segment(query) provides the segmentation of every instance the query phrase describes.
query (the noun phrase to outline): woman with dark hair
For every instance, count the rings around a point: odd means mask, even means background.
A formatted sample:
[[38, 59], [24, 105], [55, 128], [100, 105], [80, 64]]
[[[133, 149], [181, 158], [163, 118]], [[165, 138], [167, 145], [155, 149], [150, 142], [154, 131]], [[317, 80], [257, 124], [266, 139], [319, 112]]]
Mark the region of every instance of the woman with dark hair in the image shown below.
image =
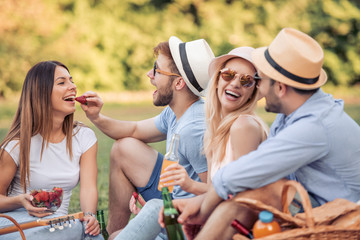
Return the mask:
[[[66, 228], [61, 231], [49, 232], [49, 227], [40, 227], [28, 229], [24, 231], [27, 239], [82, 239], [86, 233], [97, 238], [93, 239], [101, 239], [99, 225], [94, 214], [97, 208], [97, 164], [96, 160], [97, 150], [97, 138], [92, 130], [74, 120], [76, 87], [67, 67], [62, 63], [55, 61], [45, 61], [37, 64], [30, 69], [26, 76], [23, 86], [19, 105], [13, 122], [6, 136], [0, 145], [0, 212], [10, 216], [19, 222], [25, 222], [34, 221], [39, 218], [53, 218], [67, 214], [72, 190], [80, 181], [80, 203], [84, 216], [82, 220], [84, 224], [72, 224], [73, 228]], [[59, 187], [63, 189], [63, 199], [60, 208], [53, 212], [49, 212], [46, 208], [33, 206], [31, 202], [33, 198], [30, 191], [40, 189], [50, 190], [54, 187]], [[19, 237], [19, 233], [0, 235], [0, 239], [15, 239]], [[5, 219], [0, 219], [0, 229], [11, 223]]]

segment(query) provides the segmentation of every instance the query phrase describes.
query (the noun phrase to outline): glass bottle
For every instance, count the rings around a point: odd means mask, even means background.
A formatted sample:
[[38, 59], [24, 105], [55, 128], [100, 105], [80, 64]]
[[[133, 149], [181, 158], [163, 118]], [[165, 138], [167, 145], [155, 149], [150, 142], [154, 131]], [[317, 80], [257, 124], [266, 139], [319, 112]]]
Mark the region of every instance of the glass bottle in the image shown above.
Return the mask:
[[273, 213], [272, 213], [268, 211], [261, 211], [259, 214], [259, 218], [255, 223], [253, 227], [253, 234], [254, 238], [258, 238], [281, 232], [281, 229], [279, 223], [274, 220], [273, 217]]
[[104, 219], [104, 214], [103, 210], [97, 210], [96, 215], [97, 215], [97, 219], [99, 223], [100, 227], [100, 231], [104, 239], [105, 240], [107, 240], [109, 237], [109, 235], [106, 229], [106, 227]]
[[163, 216], [166, 229], [168, 237], [169, 240], [185, 240], [184, 235], [181, 224], [177, 223], [177, 219], [179, 215], [178, 211], [175, 209], [172, 203], [171, 195], [169, 192], [168, 187], [163, 187], [162, 189], [162, 193], [164, 208]]
[[[179, 161], [178, 153], [179, 139], [179, 134], [174, 134], [172, 137], [172, 138], [168, 152], [165, 154], [162, 166], [161, 173], [162, 175], [165, 171], [164, 170], [170, 165]], [[160, 192], [162, 189], [163, 186], [164, 188], [164, 182], [159, 182], [158, 189]], [[172, 192], [173, 190], [173, 186], [168, 186], [169, 192]], [[169, 180], [167, 183], [170, 182]]]
[[235, 218], [231, 224], [231, 226], [235, 228], [239, 233], [249, 238], [249, 239], [253, 239], [254, 238], [252, 232], [247, 229], [236, 219]]

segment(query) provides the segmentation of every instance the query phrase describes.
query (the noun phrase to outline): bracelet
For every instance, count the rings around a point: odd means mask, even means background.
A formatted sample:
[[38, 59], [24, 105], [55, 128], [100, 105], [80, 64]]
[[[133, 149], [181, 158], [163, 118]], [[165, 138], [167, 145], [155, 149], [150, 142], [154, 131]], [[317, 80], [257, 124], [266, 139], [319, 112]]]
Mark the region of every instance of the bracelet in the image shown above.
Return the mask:
[[95, 218], [96, 218], [96, 215], [94, 213], [90, 212], [86, 212], [85, 214], [84, 212], [84, 216], [88, 216], [89, 215]]

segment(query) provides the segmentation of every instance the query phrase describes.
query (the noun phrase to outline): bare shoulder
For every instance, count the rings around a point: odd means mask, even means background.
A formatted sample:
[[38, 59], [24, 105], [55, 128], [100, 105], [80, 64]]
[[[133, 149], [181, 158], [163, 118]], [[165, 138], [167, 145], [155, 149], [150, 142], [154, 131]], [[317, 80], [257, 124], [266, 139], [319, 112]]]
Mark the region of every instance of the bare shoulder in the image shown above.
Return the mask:
[[231, 133], [237, 133], [237, 134], [242, 132], [247, 134], [252, 133], [259, 133], [259, 135], [262, 131], [262, 129], [258, 122], [253, 116], [247, 115], [240, 115], [234, 122], [230, 130]]

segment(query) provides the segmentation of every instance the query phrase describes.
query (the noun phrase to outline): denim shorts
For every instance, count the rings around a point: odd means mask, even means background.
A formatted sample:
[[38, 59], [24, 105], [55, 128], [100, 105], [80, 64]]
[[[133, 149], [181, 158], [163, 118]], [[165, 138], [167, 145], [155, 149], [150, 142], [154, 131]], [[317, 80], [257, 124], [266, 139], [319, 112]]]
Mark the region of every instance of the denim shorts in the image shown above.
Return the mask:
[[163, 155], [160, 153], [158, 153], [157, 159], [151, 176], [146, 186], [144, 187], [137, 187], [138, 192], [139, 192], [145, 201], [156, 198], [158, 199], [162, 199], [161, 191], [158, 190], [158, 185], [160, 178], [161, 171], [163, 160]]

